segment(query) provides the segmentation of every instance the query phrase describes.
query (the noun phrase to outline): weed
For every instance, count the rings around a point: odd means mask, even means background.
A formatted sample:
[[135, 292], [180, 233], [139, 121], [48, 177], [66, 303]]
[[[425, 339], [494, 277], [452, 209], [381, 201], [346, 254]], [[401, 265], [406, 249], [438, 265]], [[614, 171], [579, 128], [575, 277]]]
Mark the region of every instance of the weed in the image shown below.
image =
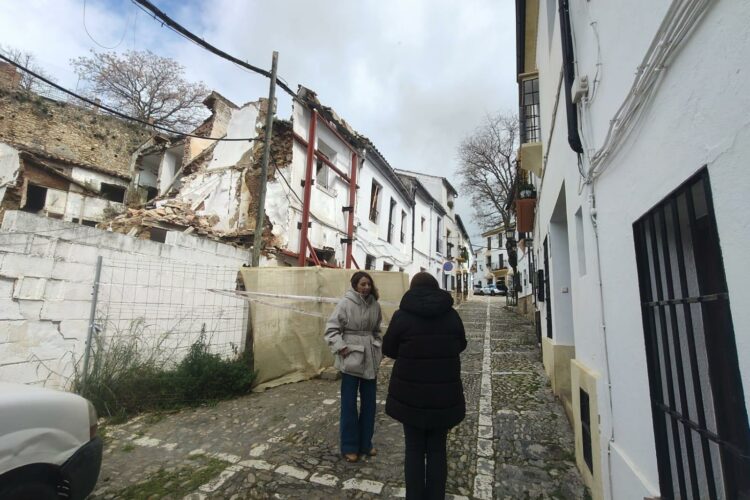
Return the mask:
[[127, 453], [132, 452], [135, 448], [135, 447], [132, 443], [128, 443], [123, 446], [122, 451]]
[[125, 499], [162, 498], [166, 497], [181, 498], [194, 491], [199, 487], [212, 479], [228, 466], [228, 462], [211, 458], [200, 457], [203, 464], [197, 467], [185, 466], [169, 470], [161, 469], [151, 476], [145, 481], [128, 487], [116, 493], [115, 497]]
[[[154, 410], [167, 410], [216, 402], [231, 397], [249, 393], [256, 374], [249, 369], [249, 355], [236, 352], [231, 358], [226, 359], [217, 354], [211, 353], [204, 332], [190, 347], [188, 353], [182, 360], [176, 363], [171, 359], [176, 356], [175, 348], [168, 349], [166, 341], [171, 332], [167, 332], [148, 343], [145, 339], [150, 336], [143, 334], [146, 326], [142, 319], [131, 323], [126, 330], [104, 338], [96, 335], [91, 355], [89, 372], [84, 385], [77, 367], [73, 383], [73, 390], [90, 400], [95, 406], [99, 414], [110, 416], [110, 422], [121, 421], [134, 414]], [[163, 418], [157, 414], [151, 417], [152, 424]]]

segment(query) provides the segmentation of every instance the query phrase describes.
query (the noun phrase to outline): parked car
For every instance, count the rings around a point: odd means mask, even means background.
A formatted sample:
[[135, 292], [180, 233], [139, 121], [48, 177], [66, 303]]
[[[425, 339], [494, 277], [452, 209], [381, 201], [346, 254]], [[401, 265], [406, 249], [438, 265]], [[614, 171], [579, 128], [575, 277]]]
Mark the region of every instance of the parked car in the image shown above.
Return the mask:
[[27, 385], [0, 382], [0, 498], [6, 500], [19, 500], [23, 499], [50, 500], [62, 497], [74, 500], [86, 498], [95, 487], [100, 470], [102, 457], [102, 441], [97, 434], [97, 415], [94, 407], [89, 401], [75, 394]]

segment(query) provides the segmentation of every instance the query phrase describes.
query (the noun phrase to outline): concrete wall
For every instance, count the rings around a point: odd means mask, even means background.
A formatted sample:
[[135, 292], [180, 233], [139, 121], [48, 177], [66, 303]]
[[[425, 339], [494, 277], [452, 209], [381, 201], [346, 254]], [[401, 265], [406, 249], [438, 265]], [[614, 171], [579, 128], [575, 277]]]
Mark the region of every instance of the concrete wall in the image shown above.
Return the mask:
[[245, 301], [215, 293], [208, 289], [235, 290], [238, 269], [249, 260], [247, 251], [171, 231], [165, 244], [141, 240], [118, 234], [16, 211], [8, 211], [5, 215], [0, 232], [0, 380], [60, 387], [67, 387], [75, 366], [81, 359], [88, 328], [96, 260], [101, 254], [103, 261], [97, 318], [101, 337], [108, 340], [135, 330], [141, 337], [145, 349], [161, 340], [167, 354], [171, 353], [171, 361], [177, 361], [203, 331], [215, 352], [232, 353], [231, 343], [242, 349], [245, 336]]

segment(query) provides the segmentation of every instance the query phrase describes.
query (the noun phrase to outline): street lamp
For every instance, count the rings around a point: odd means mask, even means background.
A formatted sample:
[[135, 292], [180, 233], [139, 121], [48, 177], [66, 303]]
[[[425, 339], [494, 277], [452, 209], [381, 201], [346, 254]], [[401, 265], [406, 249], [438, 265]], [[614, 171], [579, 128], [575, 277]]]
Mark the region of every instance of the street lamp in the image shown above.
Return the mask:
[[507, 240], [513, 240], [515, 236], [515, 232], [514, 228], [507, 228], [505, 232], [506, 241]]

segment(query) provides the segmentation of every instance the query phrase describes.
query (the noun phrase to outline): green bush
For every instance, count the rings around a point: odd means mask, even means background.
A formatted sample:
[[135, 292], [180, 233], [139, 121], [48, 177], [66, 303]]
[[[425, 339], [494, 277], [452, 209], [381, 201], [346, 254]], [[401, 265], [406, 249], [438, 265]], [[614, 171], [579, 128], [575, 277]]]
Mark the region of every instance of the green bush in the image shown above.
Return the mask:
[[146, 411], [172, 409], [189, 406], [196, 406], [249, 393], [256, 374], [251, 370], [249, 356], [244, 353], [238, 354], [236, 347], [233, 357], [226, 359], [210, 352], [205, 333], [190, 346], [188, 353], [177, 365], [168, 362], [171, 356], [165, 355], [163, 339], [157, 341], [155, 346], [146, 347], [142, 341], [142, 325], [135, 324], [127, 331], [106, 343], [98, 339], [91, 354], [89, 373], [84, 385], [80, 373], [75, 374], [73, 390], [90, 400], [101, 416], [125, 417]]

